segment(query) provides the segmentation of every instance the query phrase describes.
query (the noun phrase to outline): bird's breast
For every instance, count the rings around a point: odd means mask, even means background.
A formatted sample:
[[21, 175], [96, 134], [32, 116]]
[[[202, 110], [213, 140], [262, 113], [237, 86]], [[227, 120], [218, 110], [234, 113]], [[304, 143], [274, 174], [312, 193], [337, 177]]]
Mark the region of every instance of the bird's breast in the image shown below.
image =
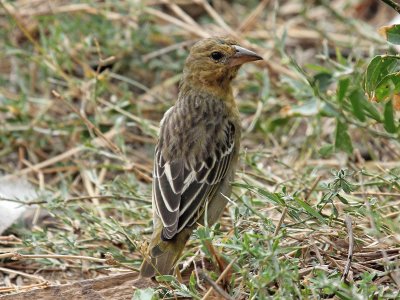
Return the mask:
[[178, 158], [183, 158], [186, 164], [190, 164], [195, 161], [198, 161], [199, 157], [206, 157], [215, 150], [216, 147], [225, 141], [226, 137], [225, 129], [232, 125], [236, 128], [235, 133], [240, 134], [240, 128], [237, 109], [235, 105], [233, 108], [230, 103], [212, 96], [205, 94], [188, 95], [178, 100], [174, 107], [169, 110], [162, 121], [160, 133], [159, 146], [166, 160], [172, 160]]

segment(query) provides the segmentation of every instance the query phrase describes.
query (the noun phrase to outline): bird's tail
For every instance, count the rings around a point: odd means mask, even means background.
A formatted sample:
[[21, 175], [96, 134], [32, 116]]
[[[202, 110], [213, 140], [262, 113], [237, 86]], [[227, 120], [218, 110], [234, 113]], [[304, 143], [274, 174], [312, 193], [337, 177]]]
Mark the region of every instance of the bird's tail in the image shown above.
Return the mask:
[[143, 261], [140, 271], [140, 276], [149, 278], [154, 277], [158, 275], [167, 275], [172, 274], [174, 266], [178, 260], [184, 248], [187, 241], [191, 235], [192, 229], [186, 228], [179, 232], [172, 240], [161, 240], [161, 230], [155, 230], [151, 240], [147, 257]]

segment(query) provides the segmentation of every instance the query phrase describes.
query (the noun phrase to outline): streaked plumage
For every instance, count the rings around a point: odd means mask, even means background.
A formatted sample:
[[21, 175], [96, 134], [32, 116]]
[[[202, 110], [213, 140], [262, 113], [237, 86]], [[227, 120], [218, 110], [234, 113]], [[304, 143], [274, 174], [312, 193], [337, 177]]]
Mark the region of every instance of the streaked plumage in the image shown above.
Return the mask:
[[230, 84], [242, 63], [262, 59], [258, 55], [237, 45], [235, 41], [228, 39], [211, 38], [200, 41], [193, 46], [186, 61], [177, 102], [165, 114], [161, 122], [160, 136], [155, 153], [153, 176], [153, 196], [154, 230], [149, 247], [149, 256], [145, 260], [141, 269], [141, 276], [152, 277], [158, 274], [170, 274], [195, 226], [204, 222], [205, 207], [208, 225], [215, 223], [226, 205], [226, 197], [231, 193], [230, 182], [233, 178], [238, 156], [240, 137], [240, 124], [239, 113], [234, 100]]

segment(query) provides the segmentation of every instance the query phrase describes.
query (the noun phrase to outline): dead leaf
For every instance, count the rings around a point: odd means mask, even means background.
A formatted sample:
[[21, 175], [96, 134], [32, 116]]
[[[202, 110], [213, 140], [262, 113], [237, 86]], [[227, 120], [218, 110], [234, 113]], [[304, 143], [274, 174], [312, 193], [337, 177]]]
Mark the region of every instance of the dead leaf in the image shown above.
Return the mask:
[[393, 106], [396, 111], [400, 111], [400, 94], [395, 94], [393, 98]]

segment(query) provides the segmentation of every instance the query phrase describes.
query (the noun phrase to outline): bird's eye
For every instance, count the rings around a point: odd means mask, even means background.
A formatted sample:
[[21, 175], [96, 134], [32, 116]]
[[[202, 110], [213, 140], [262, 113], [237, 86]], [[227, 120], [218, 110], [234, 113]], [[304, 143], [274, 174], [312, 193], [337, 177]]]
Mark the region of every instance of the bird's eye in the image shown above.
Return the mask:
[[212, 52], [211, 55], [212, 59], [216, 61], [220, 60], [223, 56], [224, 55], [220, 52], [216, 51], [217, 52]]

